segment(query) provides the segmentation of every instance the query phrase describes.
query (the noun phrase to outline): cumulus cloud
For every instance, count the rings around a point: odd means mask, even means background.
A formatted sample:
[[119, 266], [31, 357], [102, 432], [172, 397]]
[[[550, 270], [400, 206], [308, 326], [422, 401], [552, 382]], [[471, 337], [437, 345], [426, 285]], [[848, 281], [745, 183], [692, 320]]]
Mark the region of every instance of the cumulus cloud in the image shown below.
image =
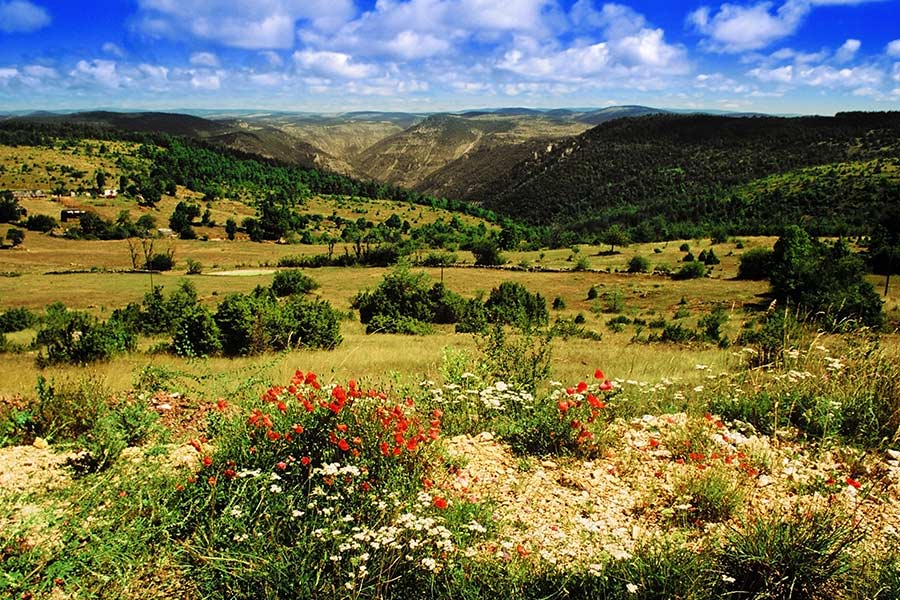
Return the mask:
[[190, 57], [190, 64], [197, 66], [215, 67], [219, 66], [219, 62], [218, 58], [214, 53], [208, 52], [193, 52]]
[[888, 43], [885, 48], [885, 51], [888, 56], [895, 58], [900, 58], [900, 39], [896, 39]]
[[51, 20], [49, 13], [44, 8], [26, 0], [10, 0], [8, 1], [0, 1], [0, 31], [7, 33], [29, 33], [43, 28], [50, 24]]
[[321, 31], [332, 31], [339, 27], [355, 14], [354, 0], [256, 0], [252, 2], [234, 2], [230, 0], [198, 0], [190, 3], [179, 0], [139, 0], [140, 11], [136, 23], [138, 29], [148, 35], [169, 38], [190, 37], [217, 42], [229, 46], [247, 49], [258, 49], [291, 48], [294, 44], [296, 27], [299, 22]]
[[125, 54], [124, 50], [118, 45], [112, 42], [107, 42], [102, 45], [101, 50], [105, 53], [114, 56], [118, 58], [124, 58]]
[[880, 0], [786, 0], [776, 8], [774, 2], [766, 1], [748, 5], [725, 3], [716, 10], [704, 5], [688, 14], [687, 23], [697, 32], [706, 37], [705, 44], [707, 49], [718, 52], [735, 53], [762, 49], [777, 41], [793, 35], [816, 6], [856, 5]]
[[302, 71], [328, 77], [336, 77], [346, 79], [357, 79], [372, 76], [375, 72], [375, 66], [368, 64], [355, 62], [350, 55], [344, 53], [328, 51], [317, 51], [305, 50], [295, 52], [293, 56], [296, 67]]
[[861, 41], [854, 39], [847, 39], [843, 45], [838, 49], [835, 55], [835, 60], [840, 63], [846, 63], [851, 61], [856, 55], [861, 46]]

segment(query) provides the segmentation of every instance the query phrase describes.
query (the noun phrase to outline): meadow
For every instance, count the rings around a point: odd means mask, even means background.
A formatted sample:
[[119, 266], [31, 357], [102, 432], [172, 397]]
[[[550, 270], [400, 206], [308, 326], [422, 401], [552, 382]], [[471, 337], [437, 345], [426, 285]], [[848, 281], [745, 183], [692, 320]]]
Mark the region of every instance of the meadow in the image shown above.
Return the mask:
[[[6, 334], [14, 350], [0, 355], [0, 417], [2, 424], [0, 507], [0, 593], [22, 598], [273, 597], [397, 598], [897, 598], [900, 594], [900, 356], [897, 286], [884, 301], [888, 324], [884, 332], [825, 333], [812, 322], [784, 320], [776, 350], [763, 365], [757, 359], [761, 344], [736, 342], [769, 312], [768, 282], [736, 279], [740, 254], [755, 248], [772, 248], [774, 237], [747, 237], [714, 244], [708, 238], [617, 247], [581, 244], [561, 249], [508, 252], [504, 268], [475, 267], [473, 254], [459, 250], [454, 266], [411, 269], [469, 299], [512, 281], [545, 298], [552, 322], [581, 320], [577, 335], [558, 331], [552, 339], [507, 328], [472, 336], [438, 324], [429, 335], [368, 334], [351, 302], [359, 291], [376, 288], [393, 267], [326, 267], [302, 270], [319, 285], [308, 295], [329, 301], [340, 315], [341, 344], [331, 350], [297, 349], [232, 358], [175, 356], [166, 335], [141, 335], [135, 350], [94, 364], [38, 366], [34, 328]], [[189, 280], [201, 305], [212, 309], [228, 295], [271, 286], [282, 258], [328, 253], [328, 246], [227, 241], [219, 226], [197, 230], [203, 240], [155, 239], [155, 251], [174, 251], [175, 269], [156, 273], [133, 270], [128, 241], [75, 240], [29, 232], [23, 244], [0, 252], [0, 311], [23, 306], [39, 314], [54, 301], [103, 319], [160, 285], [168, 294]], [[696, 337], [678, 342], [653, 340], [659, 321], [696, 331], [717, 306], [723, 316], [719, 344]], [[311, 204], [318, 212], [388, 218], [393, 204], [316, 198]], [[706, 278], [676, 280], [665, 273], [679, 268], [686, 243], [693, 254], [712, 249], [721, 261]], [[627, 273], [634, 256], [647, 258], [651, 273]], [[29, 212], [56, 210], [57, 202], [34, 199]], [[114, 217], [119, 205], [98, 206]], [[201, 272], [187, 275], [189, 258]]]

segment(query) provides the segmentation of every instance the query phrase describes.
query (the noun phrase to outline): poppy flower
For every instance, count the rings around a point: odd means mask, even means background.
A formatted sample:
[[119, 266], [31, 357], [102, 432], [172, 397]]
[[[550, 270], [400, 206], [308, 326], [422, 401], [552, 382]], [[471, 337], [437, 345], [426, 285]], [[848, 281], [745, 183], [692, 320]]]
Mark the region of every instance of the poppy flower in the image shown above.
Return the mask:
[[440, 510], [445, 510], [448, 506], [448, 501], [444, 498], [436, 495], [433, 499], [433, 505]]
[[612, 384], [610, 380], [606, 379], [597, 387], [601, 391], [611, 391], [613, 388]]
[[576, 388], [578, 393], [582, 393], [587, 390], [587, 386], [586, 382], [582, 381], [578, 383], [577, 388]]
[[213, 459], [209, 456], [207, 455], [203, 457], [202, 462], [202, 463], [204, 467], [208, 467], [212, 465], [213, 461]]
[[303, 466], [307, 466], [310, 464], [311, 460], [309, 456], [305, 456], [300, 459], [300, 461]]
[[338, 447], [343, 451], [348, 451], [350, 447], [348, 442], [344, 439], [340, 439], [338, 442]]
[[861, 483], [858, 481], [848, 476], [845, 481], [850, 486], [854, 488], [858, 489], [861, 487]]

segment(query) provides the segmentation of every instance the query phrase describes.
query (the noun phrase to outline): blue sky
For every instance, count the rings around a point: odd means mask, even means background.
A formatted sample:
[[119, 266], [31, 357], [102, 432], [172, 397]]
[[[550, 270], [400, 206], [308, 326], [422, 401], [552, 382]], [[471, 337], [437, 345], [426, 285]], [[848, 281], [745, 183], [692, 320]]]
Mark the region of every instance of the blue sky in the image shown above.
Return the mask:
[[560, 107], [641, 104], [663, 107], [830, 114], [842, 110], [900, 110], [900, 0], [648, 1], [606, 3], [595, 0], [153, 0], [0, 0], [0, 110], [83, 108], [253, 108], [326, 112], [366, 109], [430, 111], [503, 106]]

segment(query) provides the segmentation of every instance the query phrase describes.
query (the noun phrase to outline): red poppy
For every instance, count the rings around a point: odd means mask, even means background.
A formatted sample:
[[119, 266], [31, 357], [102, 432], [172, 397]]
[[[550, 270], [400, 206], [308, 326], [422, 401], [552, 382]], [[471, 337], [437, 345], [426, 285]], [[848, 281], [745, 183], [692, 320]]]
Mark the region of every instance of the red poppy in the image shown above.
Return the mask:
[[348, 430], [348, 426], [343, 423], [336, 425], [336, 429], [341, 432], [345, 432]]
[[215, 486], [217, 481], [216, 477], [213, 476], [208, 478], [208, 483], [209, 485], [214, 487]]
[[287, 466], [287, 465], [284, 461], [280, 461], [275, 465], [278, 470], [282, 471], [286, 470]]
[[858, 481], [848, 476], [845, 481], [846, 481], [846, 483], [854, 488], [858, 489], [861, 487], [861, 483]]
[[597, 369], [594, 374], [594, 377], [599, 380], [604, 380], [605, 376], [602, 370], [601, 369]]
[[343, 451], [348, 451], [350, 447], [348, 442], [344, 439], [340, 439], [338, 442], [338, 447]]
[[220, 412], [226, 410], [227, 406], [227, 402], [224, 398], [220, 398], [217, 402], [217, 408]]
[[303, 466], [307, 466], [310, 464], [311, 460], [309, 456], [305, 456], [300, 459], [300, 461]]
[[303, 425], [296, 424], [292, 426], [292, 430], [297, 434], [302, 434], [304, 431]]
[[608, 380], [604, 380], [599, 386], [598, 389], [601, 391], [611, 391], [613, 388], [611, 381], [607, 379]]
[[437, 509], [443, 510], [448, 507], [448, 501], [444, 498], [436, 495], [433, 499], [433, 504]]
[[204, 467], [208, 467], [212, 465], [213, 461], [214, 460], [208, 455], [203, 457], [202, 462], [202, 463]]
[[576, 389], [578, 393], [582, 393], [587, 390], [587, 386], [586, 382], [582, 381], [580, 382], [579, 382]]

